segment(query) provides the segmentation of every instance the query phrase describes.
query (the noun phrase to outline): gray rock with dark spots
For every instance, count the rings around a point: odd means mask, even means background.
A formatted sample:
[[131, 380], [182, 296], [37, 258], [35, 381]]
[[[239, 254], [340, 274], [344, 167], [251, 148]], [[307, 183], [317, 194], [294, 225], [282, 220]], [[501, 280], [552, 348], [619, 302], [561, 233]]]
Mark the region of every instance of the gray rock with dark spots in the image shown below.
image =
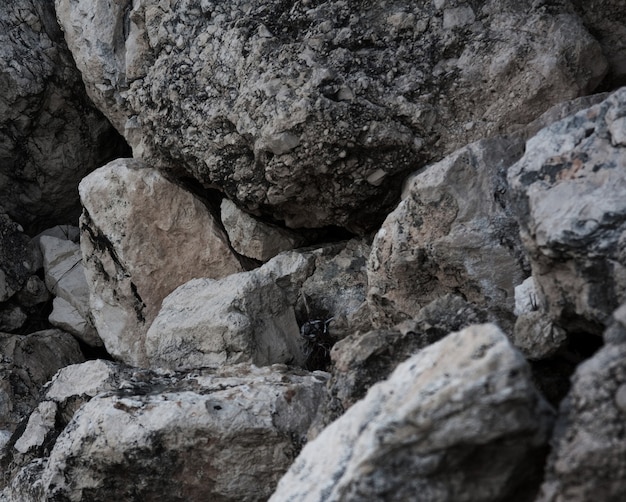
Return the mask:
[[467, 143], [528, 122], [556, 103], [591, 91], [604, 76], [607, 65], [599, 45], [565, 5], [546, 9], [532, 1], [444, 2], [415, 3], [410, 1], [365, 3], [351, 0], [288, 4], [266, 0], [251, 3], [243, 0], [224, 2], [187, 0], [164, 6], [155, 0], [140, 3], [56, 0], [57, 13], [67, 41], [91, 97], [133, 146], [134, 155], [166, 169], [180, 168], [207, 187], [217, 187], [248, 211], [284, 221], [288, 227], [318, 227], [335, 224], [361, 232], [375, 227], [385, 210], [396, 202], [400, 184], [407, 173]]

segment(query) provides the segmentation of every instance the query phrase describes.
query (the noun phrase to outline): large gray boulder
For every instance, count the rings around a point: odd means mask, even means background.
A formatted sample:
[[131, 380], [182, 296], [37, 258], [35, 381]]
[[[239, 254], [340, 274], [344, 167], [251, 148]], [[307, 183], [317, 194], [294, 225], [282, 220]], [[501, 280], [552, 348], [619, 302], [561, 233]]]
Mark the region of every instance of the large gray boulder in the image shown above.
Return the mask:
[[228, 244], [226, 235], [202, 201], [188, 191], [137, 159], [118, 159], [95, 171], [81, 181], [79, 189], [84, 210], [81, 219], [81, 247], [86, 278], [90, 292], [90, 309], [94, 324], [108, 352], [114, 357], [131, 365], [145, 365], [147, 362], [143, 345], [146, 333], [161, 307], [161, 301], [177, 287], [192, 279], [201, 277], [220, 278], [242, 270], [242, 266]]
[[529, 122], [553, 104], [591, 91], [606, 73], [606, 62], [598, 43], [586, 32], [579, 18], [562, 5], [547, 9], [531, 0], [472, 2], [379, 2], [367, 5], [351, 0], [335, 0], [318, 4], [239, 0], [228, 2], [186, 0], [163, 7], [160, 1], [55, 0], [58, 18], [91, 97], [132, 145], [134, 154], [161, 168], [181, 167], [206, 187], [218, 187], [246, 210], [284, 221], [288, 227], [344, 226], [356, 231], [375, 228], [385, 211], [396, 201], [402, 177], [426, 162], [486, 135]]
[[[62, 370], [49, 386], [44, 399], [13, 446], [15, 461], [2, 500], [9, 502], [108, 500], [263, 501], [269, 497], [278, 481], [300, 450], [306, 431], [324, 392], [325, 374], [290, 370], [283, 366], [261, 369], [248, 366], [234, 366], [215, 372], [204, 371], [191, 374], [162, 374], [101, 362], [89, 362]], [[56, 423], [47, 419], [51, 414], [58, 417]]]
[[206, 278], [196, 279], [181, 286], [164, 299], [160, 310], [145, 337], [145, 351], [149, 366], [182, 370], [247, 362], [259, 365], [278, 363], [307, 365], [307, 359], [316, 345], [308, 346], [301, 334], [301, 327], [315, 321], [329, 321], [330, 336], [334, 338], [346, 336], [349, 330], [367, 324], [367, 312], [362, 320], [365, 304], [365, 258], [369, 247], [357, 239], [342, 244], [330, 245], [315, 249], [286, 252], [278, 255], [258, 269], [233, 275], [217, 280]]
[[76, 188], [80, 179], [92, 170], [128, 149], [123, 140], [87, 97], [82, 80], [57, 24], [53, 2], [30, 0], [16, 0], [0, 3], [0, 58], [2, 62], [0, 106], [0, 205], [31, 234], [55, 223], [76, 220], [80, 213], [80, 204]]
[[551, 319], [566, 329], [601, 334], [615, 308], [626, 300], [626, 256], [623, 251], [626, 238], [626, 88], [622, 88], [601, 103], [579, 112], [542, 130], [527, 142], [525, 155], [510, 169], [508, 178], [524, 245], [529, 254], [534, 278]]
[[422, 307], [443, 294], [452, 293], [463, 295], [467, 300], [487, 309], [502, 323], [511, 323], [515, 304], [514, 288], [528, 275], [528, 268], [508, 199], [506, 179], [507, 168], [521, 156], [523, 143], [518, 137], [497, 137], [477, 142], [458, 150], [441, 161], [413, 175], [407, 180], [400, 204], [389, 214], [374, 240], [368, 266], [368, 298], [375, 326], [390, 326], [415, 316]]
[[396, 501], [415, 500], [417, 495], [420, 501], [516, 501], [531, 500], [541, 478], [537, 476], [552, 420], [551, 411], [532, 384], [530, 370], [524, 358], [512, 347], [503, 333], [493, 325], [476, 325], [453, 334], [426, 348], [397, 367], [389, 378], [371, 388], [366, 396], [307, 445], [283, 478], [271, 498], [271, 502]]

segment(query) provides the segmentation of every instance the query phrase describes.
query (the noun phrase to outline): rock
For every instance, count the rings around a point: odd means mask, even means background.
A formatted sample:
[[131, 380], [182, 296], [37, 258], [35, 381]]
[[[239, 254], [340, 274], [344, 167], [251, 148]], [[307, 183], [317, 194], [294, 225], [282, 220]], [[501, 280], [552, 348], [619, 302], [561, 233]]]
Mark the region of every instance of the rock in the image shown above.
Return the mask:
[[281, 252], [299, 247], [306, 243], [305, 239], [297, 234], [277, 226], [265, 223], [244, 212], [228, 199], [223, 199], [221, 205], [221, 219], [227, 232], [231, 244], [236, 251], [244, 256], [265, 262]]
[[57, 23], [53, 2], [16, 1], [4, 2], [0, 8], [0, 59], [5, 62], [1, 79], [3, 92], [0, 101], [0, 203], [13, 220], [22, 224], [31, 235], [51, 224], [76, 220], [81, 211], [76, 187], [80, 179], [93, 169], [128, 150], [125, 142], [86, 96], [83, 83]]
[[567, 6], [542, 7], [532, 0], [483, 2], [480, 6], [464, 2], [455, 7], [441, 3], [416, 4], [409, 1], [366, 5], [336, 0], [313, 5], [298, 2], [290, 7], [266, 0], [252, 4], [242, 0], [227, 3], [185, 0], [163, 9], [155, 2], [128, 3], [56, 0], [57, 14], [90, 96], [132, 144], [135, 157], [142, 157], [156, 167], [179, 166], [206, 187], [218, 187], [244, 210], [283, 221], [289, 228], [339, 225], [360, 233], [376, 227], [387, 210], [396, 202], [402, 178], [422, 165], [474, 140], [530, 121], [554, 103], [590, 92], [605, 75], [607, 64], [600, 47]]
[[531, 500], [541, 478], [538, 472], [552, 419], [550, 409], [531, 383], [530, 370], [524, 359], [509, 343], [505, 335], [493, 325], [476, 325], [451, 335], [421, 351], [397, 367], [389, 378], [371, 388], [364, 399], [357, 403], [306, 446], [279, 484], [270, 501], [320, 501], [329, 502], [341, 500], [399, 501], [412, 500], [417, 492], [422, 501], [497, 500]]
[[12, 335], [0, 332], [0, 353], [2, 357], [0, 364], [0, 429], [7, 430], [13, 432], [19, 421], [28, 416], [37, 405], [40, 388], [61, 368], [70, 364], [82, 362], [84, 358], [75, 339], [67, 333], [54, 329], [32, 333], [28, 335]]
[[546, 310], [541, 293], [537, 290], [537, 286], [532, 275], [515, 288], [515, 315], [518, 316], [514, 325], [512, 341], [527, 359], [532, 360], [546, 359], [554, 355], [567, 344], [567, 333], [560, 327], [554, 324]]
[[552, 440], [553, 448], [548, 461], [545, 480], [538, 501], [545, 502], [562, 502], [574, 500], [600, 500], [608, 502], [622, 501], [626, 488], [626, 445], [623, 440], [626, 430], [626, 344], [608, 344], [578, 367], [573, 377], [571, 390], [562, 404]]
[[523, 314], [518, 317], [515, 323], [512, 342], [527, 359], [534, 360], [547, 358], [557, 353], [559, 349], [565, 346], [567, 341], [567, 334], [565, 330], [557, 325], [555, 325], [545, 311], [536, 310], [538, 311], [528, 312]]
[[147, 363], [144, 346], [145, 335], [161, 307], [161, 301], [177, 287], [194, 278], [219, 278], [241, 271], [242, 267], [228, 245], [226, 236], [201, 201], [189, 192], [137, 159], [118, 159], [92, 173], [81, 182], [79, 188], [84, 210], [81, 220], [81, 246], [87, 281], [89, 285], [91, 313], [95, 326], [109, 353], [120, 360], [132, 365], [141, 366]]
[[85, 275], [80, 246], [72, 241], [47, 235], [39, 238], [43, 259], [43, 263], [47, 288], [56, 297], [53, 303], [53, 310], [48, 321], [54, 326], [68, 331], [87, 344], [93, 346], [102, 346], [102, 341], [98, 335], [90, 319], [89, 294], [89, 287]]
[[15, 299], [21, 306], [28, 307], [34, 307], [50, 300], [51, 296], [44, 282], [37, 275], [33, 275], [28, 278], [20, 291], [15, 295]]
[[34, 271], [43, 268], [43, 256], [41, 252], [41, 246], [40, 241], [42, 237], [47, 236], [55, 237], [62, 240], [68, 240], [79, 244], [80, 232], [79, 228], [71, 225], [58, 225], [44, 230], [31, 239], [30, 248], [34, 256]]
[[294, 306], [300, 286], [312, 267], [312, 257], [293, 252], [279, 255], [259, 269], [228, 276], [220, 280], [206, 279], [195, 279], [181, 286], [164, 299], [161, 309], [147, 333], [145, 343], [146, 358], [150, 367], [184, 370], [206, 367], [215, 367], [246, 362], [260, 366], [276, 363], [304, 364], [304, 357]]
[[0, 302], [7, 300], [22, 288], [27, 279], [32, 272], [32, 260], [28, 248], [29, 239], [23, 232], [21, 226], [15, 223], [5, 214], [0, 211]]
[[621, 0], [572, 0], [574, 5], [588, 30], [598, 39], [609, 65], [608, 74], [602, 86], [613, 89], [626, 85], [626, 10]]
[[[95, 363], [91, 362], [88, 367], [71, 367], [72, 376], [62, 373], [51, 383], [39, 413], [32, 416], [23, 435], [16, 441], [14, 451], [36, 449], [50, 429], [51, 424], [44, 414], [57, 406], [57, 416], [71, 395], [83, 399], [82, 389], [96, 395], [78, 409], [60, 434], [38, 458], [18, 466], [12, 473], [12, 481], [3, 493], [7, 501], [25, 502], [53, 499], [76, 500], [184, 500], [259, 501], [267, 499], [299, 450], [308, 425], [324, 392], [325, 373], [310, 374], [278, 366], [262, 369], [245, 366], [237, 366], [218, 371], [189, 374], [163, 374], [97, 363], [98, 378], [91, 378]], [[91, 384], [67, 383], [80, 381], [80, 374], [91, 380]]]
[[94, 347], [102, 347], [103, 343], [92, 324], [71, 304], [60, 297], [56, 297], [53, 301], [53, 309], [48, 318], [50, 324], [71, 334], [88, 345]]
[[533, 277], [531, 276], [524, 280], [522, 283], [515, 287], [515, 307], [514, 314], [517, 316], [535, 311], [543, 307], [542, 302], [542, 297], [537, 290], [537, 286]]
[[26, 313], [21, 309], [19, 305], [16, 305], [11, 302], [6, 302], [0, 306], [0, 332], [6, 332], [11, 333], [20, 329], [25, 323], [27, 319]]
[[527, 275], [525, 260], [516, 225], [507, 200], [506, 170], [522, 153], [519, 139], [498, 137], [471, 144], [409, 178], [400, 204], [387, 218], [375, 237], [368, 265], [368, 299], [376, 326], [390, 326], [416, 315], [420, 308], [439, 296], [448, 293], [462, 294], [469, 301], [487, 309], [504, 325], [511, 323], [514, 306], [514, 289]]
[[319, 368], [328, 364], [322, 361], [310, 364], [305, 359], [312, 354], [300, 334], [300, 327], [313, 321], [326, 321], [331, 318], [330, 331], [332, 339], [347, 335], [348, 330], [364, 324], [364, 320], [354, 319], [361, 312], [365, 300], [364, 279], [365, 257], [369, 248], [357, 239], [312, 250], [287, 252], [280, 254], [258, 269], [229, 276], [219, 280], [197, 279], [184, 284], [166, 298], [159, 313], [146, 335], [145, 348], [149, 366], [181, 370], [248, 362], [258, 365], [266, 365], [280, 362]]
[[450, 333], [486, 320], [486, 314], [457, 296], [446, 295], [435, 300], [421, 310], [415, 319], [406, 321], [390, 329], [373, 330], [366, 333], [355, 333], [337, 342], [330, 353], [332, 363], [331, 376], [328, 387], [331, 398], [325, 407], [320, 407], [315, 422], [309, 432], [309, 439], [314, 438], [325, 427], [340, 416], [357, 401], [363, 398], [368, 390], [376, 383], [387, 378], [398, 365], [423, 348], [441, 339]]
[[626, 299], [626, 256], [622, 251], [626, 236], [626, 203], [623, 196], [626, 191], [626, 139], [621, 136], [626, 124], [621, 116], [626, 112], [626, 87], [613, 94], [601, 103], [545, 128], [527, 142], [526, 154], [509, 170], [508, 178], [524, 245], [528, 251], [535, 279], [552, 320], [567, 330], [601, 334], [613, 310]]
[[315, 253], [315, 268], [302, 284], [300, 297], [296, 306], [296, 314], [301, 325], [305, 322], [315, 320], [330, 321], [328, 327], [330, 335], [337, 340], [359, 330], [363, 332], [371, 330], [369, 307], [366, 300], [367, 288], [367, 260], [372, 248], [362, 239], [352, 239], [343, 243], [321, 247]]

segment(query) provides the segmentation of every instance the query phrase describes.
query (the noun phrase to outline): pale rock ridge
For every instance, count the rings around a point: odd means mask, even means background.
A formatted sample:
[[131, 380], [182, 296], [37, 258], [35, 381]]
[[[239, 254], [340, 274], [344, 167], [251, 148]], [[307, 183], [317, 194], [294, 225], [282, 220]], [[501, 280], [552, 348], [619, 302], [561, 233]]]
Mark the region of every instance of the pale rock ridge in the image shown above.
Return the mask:
[[[155, 372], [128, 368], [118, 364], [93, 361], [66, 368], [57, 374], [49, 386], [43, 401], [16, 443], [16, 454], [30, 459], [14, 476], [14, 481], [2, 494], [10, 499], [31, 502], [54, 498], [73, 501], [90, 500], [184, 500], [256, 501], [266, 500], [299, 450], [310, 421], [322, 397], [326, 375], [320, 371], [312, 374], [279, 366], [261, 369], [247, 366], [233, 366], [213, 372], [204, 371], [188, 374]], [[51, 414], [59, 418], [49, 421]]]

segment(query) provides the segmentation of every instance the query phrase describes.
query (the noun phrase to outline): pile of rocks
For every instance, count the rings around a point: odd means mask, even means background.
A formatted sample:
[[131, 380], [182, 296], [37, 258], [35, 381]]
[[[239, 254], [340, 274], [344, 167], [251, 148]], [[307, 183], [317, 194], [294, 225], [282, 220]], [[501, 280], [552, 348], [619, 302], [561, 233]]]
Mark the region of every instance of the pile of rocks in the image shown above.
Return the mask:
[[512, 501], [621, 500], [626, 490], [626, 362], [626, 86], [626, 22], [619, 0], [580, 2], [487, 1], [379, 2], [373, 6], [350, 0], [268, 2], [55, 0], [55, 6], [21, 0], [1, 7], [8, 92], [0, 101], [0, 225], [0, 462], [3, 466], [0, 499], [12, 502], [56, 500], [397, 501]]

